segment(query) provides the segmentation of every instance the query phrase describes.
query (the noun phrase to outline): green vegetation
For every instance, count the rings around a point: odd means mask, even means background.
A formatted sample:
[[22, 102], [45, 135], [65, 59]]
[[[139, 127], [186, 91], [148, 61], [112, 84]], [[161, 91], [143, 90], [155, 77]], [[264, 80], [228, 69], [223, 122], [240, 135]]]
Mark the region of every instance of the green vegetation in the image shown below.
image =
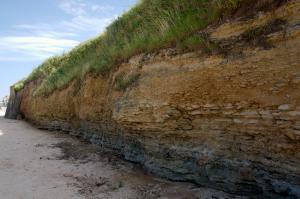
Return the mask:
[[205, 33], [200, 33], [202, 34], [195, 34], [186, 38], [179, 42], [178, 41], [177, 47], [180, 49], [184, 49], [193, 50], [202, 49], [204, 53], [211, 54], [216, 50], [218, 50], [219, 47], [218, 44], [210, 40], [209, 35]]
[[14, 85], [14, 88], [15, 92], [21, 91], [24, 87], [24, 80], [22, 80], [18, 82]]
[[124, 187], [124, 183], [121, 181], [119, 181], [118, 184], [118, 188], [120, 188]]
[[124, 73], [122, 73], [118, 75], [115, 80], [115, 86], [117, 90], [126, 90], [126, 88], [127, 88], [131, 85], [135, 83], [138, 79], [140, 75], [141, 74], [136, 73], [130, 74], [130, 75], [126, 77]]
[[[219, 20], [221, 17], [229, 15], [238, 7], [243, 0], [141, 0], [136, 6], [112, 23], [102, 35], [80, 45], [68, 53], [58, 57], [53, 57], [49, 59], [32, 72], [32, 73], [25, 81], [25, 83], [38, 79], [43, 79], [42, 83], [35, 92], [35, 95], [45, 95], [49, 94], [54, 90], [63, 88], [72, 80], [84, 77], [87, 72], [95, 72], [104, 75], [108, 74], [111, 69], [120, 63], [127, 60], [132, 56], [142, 52], [150, 52], [162, 48], [180, 46], [187, 47], [192, 49], [198, 46], [203, 47], [210, 52], [213, 50], [214, 46], [211, 42], [207, 42], [205, 37], [199, 36], [200, 37], [192, 36], [198, 31]], [[126, 85], [132, 83], [132, 80], [125, 82], [121, 82], [121, 89]]]

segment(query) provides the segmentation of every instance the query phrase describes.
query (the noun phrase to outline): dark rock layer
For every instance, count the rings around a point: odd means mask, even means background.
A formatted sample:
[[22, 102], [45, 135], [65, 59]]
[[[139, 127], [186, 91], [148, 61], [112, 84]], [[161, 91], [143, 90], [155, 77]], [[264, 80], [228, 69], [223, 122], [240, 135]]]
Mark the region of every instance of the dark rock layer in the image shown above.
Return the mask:
[[15, 87], [11, 87], [10, 91], [10, 95], [5, 115], [5, 118], [10, 119], [21, 119], [22, 117], [22, 115], [20, 111], [20, 107], [22, 98], [22, 91], [16, 92], [14, 88]]

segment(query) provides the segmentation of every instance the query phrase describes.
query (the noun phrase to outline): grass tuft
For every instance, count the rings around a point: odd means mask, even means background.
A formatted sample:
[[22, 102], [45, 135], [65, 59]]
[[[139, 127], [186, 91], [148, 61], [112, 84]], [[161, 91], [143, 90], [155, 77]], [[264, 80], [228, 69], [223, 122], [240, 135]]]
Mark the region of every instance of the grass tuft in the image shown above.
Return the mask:
[[210, 55], [214, 53], [212, 52], [218, 51], [219, 47], [217, 43], [212, 41], [209, 37], [209, 35], [205, 33], [200, 33], [202, 34], [195, 34], [191, 36], [184, 38], [182, 41], [178, 42], [177, 47], [184, 50], [186, 49], [189, 50], [201, 50], [205, 53]]
[[127, 76], [123, 73], [122, 73], [118, 75], [117, 76], [115, 80], [115, 87], [116, 89], [121, 91], [121, 90], [123, 91], [127, 89], [127, 88], [133, 84], [139, 79], [140, 75], [141, 74], [135, 73], [131, 74]]
[[18, 82], [14, 85], [13, 86], [13, 87], [15, 91], [16, 92], [17, 92], [21, 91], [24, 87], [24, 80], [22, 80]]

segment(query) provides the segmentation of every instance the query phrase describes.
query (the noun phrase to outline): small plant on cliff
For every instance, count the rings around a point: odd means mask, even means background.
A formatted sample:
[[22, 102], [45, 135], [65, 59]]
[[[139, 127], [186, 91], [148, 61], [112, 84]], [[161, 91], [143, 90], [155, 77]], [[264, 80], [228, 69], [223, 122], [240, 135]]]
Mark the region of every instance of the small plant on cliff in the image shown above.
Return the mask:
[[200, 33], [202, 34], [195, 34], [186, 38], [185, 38], [177, 44], [178, 48], [182, 49], [195, 50], [201, 50], [205, 53], [207, 54], [211, 54], [219, 48], [218, 44], [214, 42], [210, 39], [208, 34], [204, 33]]
[[127, 76], [123, 73], [122, 73], [118, 75], [117, 75], [115, 79], [115, 86], [117, 90], [123, 90], [123, 91], [127, 89], [129, 86], [133, 84], [139, 79], [140, 75], [141, 74], [135, 73], [131, 74]]
[[118, 184], [118, 188], [120, 188], [124, 187], [124, 183], [121, 181], [119, 181]]
[[22, 80], [18, 82], [13, 86], [15, 91], [16, 92], [17, 92], [21, 91], [24, 87], [24, 81], [26, 80]]

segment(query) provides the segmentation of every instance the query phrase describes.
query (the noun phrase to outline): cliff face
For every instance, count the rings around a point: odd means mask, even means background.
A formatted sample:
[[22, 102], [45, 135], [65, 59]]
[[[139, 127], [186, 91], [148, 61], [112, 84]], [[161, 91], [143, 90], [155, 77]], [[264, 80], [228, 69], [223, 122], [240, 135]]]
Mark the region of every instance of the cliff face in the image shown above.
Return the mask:
[[5, 118], [12, 119], [21, 119], [22, 117], [20, 110], [20, 107], [22, 99], [22, 91], [18, 92], [16, 92], [13, 86], [10, 89], [10, 96], [8, 102], [6, 111], [5, 116]]
[[95, 143], [117, 150], [128, 160], [141, 163], [147, 170], [169, 179], [189, 181], [239, 194], [300, 197], [300, 25], [300, 1], [291, 1], [285, 5], [266, 13], [262, 13], [250, 19], [239, 19], [217, 26], [210, 27], [205, 31], [214, 42], [218, 44], [218, 49], [210, 54], [199, 51], [180, 53], [173, 49], [167, 49], [151, 54], [142, 54], [119, 66], [117, 70], [106, 77], [88, 75], [82, 80], [76, 80], [64, 89], [56, 91], [46, 97], [33, 97], [33, 92], [40, 82], [36, 81], [26, 85], [22, 92], [21, 111], [25, 118], [40, 128], [65, 131], [85, 138]]

